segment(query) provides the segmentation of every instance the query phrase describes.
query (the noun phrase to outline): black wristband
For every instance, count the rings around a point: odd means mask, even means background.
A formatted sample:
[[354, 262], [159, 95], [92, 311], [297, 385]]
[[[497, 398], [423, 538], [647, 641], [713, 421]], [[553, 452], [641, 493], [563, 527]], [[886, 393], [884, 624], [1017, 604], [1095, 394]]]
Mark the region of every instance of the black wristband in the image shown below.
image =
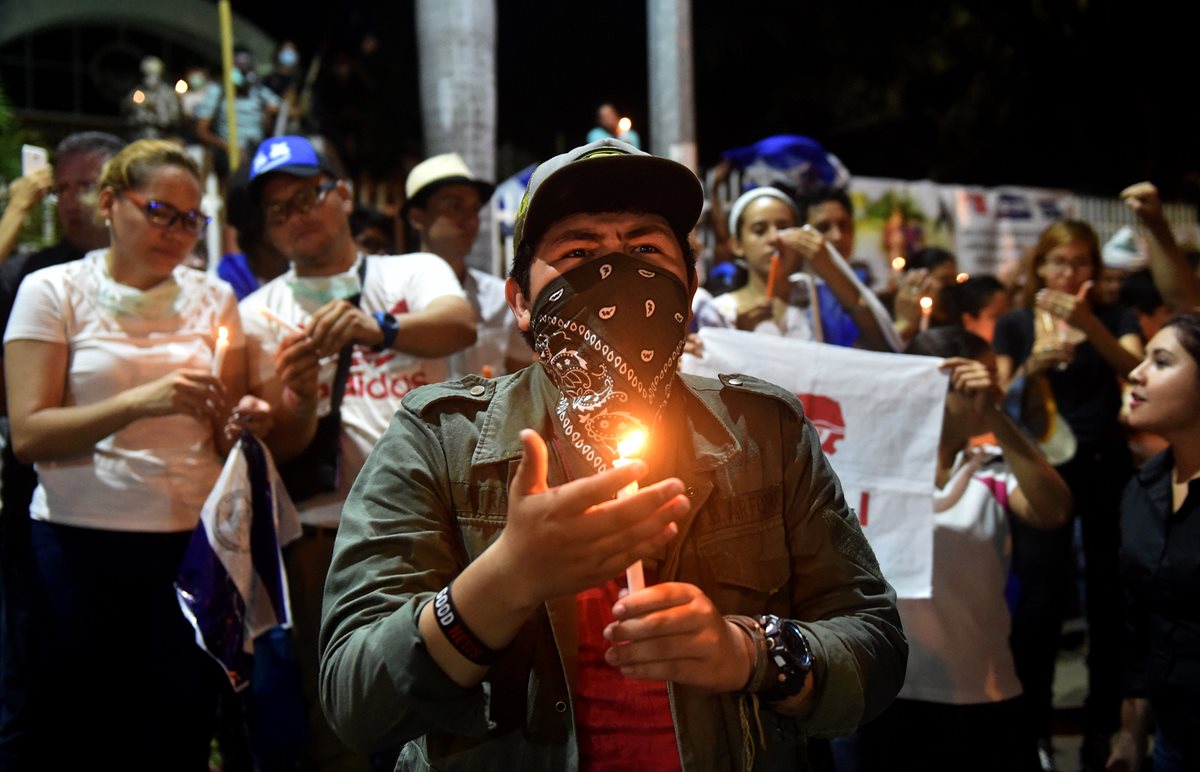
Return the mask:
[[490, 648], [479, 639], [462, 620], [453, 602], [451, 594], [452, 582], [436, 594], [433, 602], [435, 618], [440, 629], [452, 646], [465, 658], [478, 665], [485, 666], [493, 664], [499, 657], [500, 652]]

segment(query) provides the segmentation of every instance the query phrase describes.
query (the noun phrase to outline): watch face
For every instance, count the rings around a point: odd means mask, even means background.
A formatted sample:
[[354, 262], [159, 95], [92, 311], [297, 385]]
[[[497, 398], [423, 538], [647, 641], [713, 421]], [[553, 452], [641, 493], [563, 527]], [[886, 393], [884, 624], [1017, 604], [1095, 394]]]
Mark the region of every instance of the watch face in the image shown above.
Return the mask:
[[796, 664], [807, 671], [812, 668], [813, 658], [806, 639], [799, 625], [790, 619], [781, 620], [780, 631], [783, 644], [796, 660]]

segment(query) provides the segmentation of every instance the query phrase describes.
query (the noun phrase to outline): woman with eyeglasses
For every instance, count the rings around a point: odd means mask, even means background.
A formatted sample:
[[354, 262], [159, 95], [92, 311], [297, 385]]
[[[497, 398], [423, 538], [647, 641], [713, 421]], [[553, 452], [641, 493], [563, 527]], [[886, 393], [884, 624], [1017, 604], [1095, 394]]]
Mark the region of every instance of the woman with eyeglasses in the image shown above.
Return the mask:
[[[199, 209], [201, 190], [198, 168], [178, 145], [142, 139], [108, 160], [99, 179], [98, 210], [110, 229], [111, 245], [76, 261], [34, 272], [21, 285], [5, 336], [5, 365], [13, 447], [18, 458], [35, 463], [39, 481], [32, 504], [34, 662], [29, 663], [35, 717], [32, 735], [39, 764], [48, 769], [86, 768], [110, 752], [116, 765], [132, 769], [206, 770], [222, 671], [200, 650], [175, 598], [173, 582], [202, 505], [220, 474], [224, 423], [230, 402], [244, 392], [244, 343], [234, 295], [227, 284], [181, 265], [208, 221]], [[228, 338], [223, 357], [215, 355], [222, 326]]]
[[[1118, 420], [1121, 399], [1119, 379], [1127, 376], [1140, 360], [1141, 342], [1137, 320], [1129, 310], [1097, 303], [1091, 290], [1101, 271], [1099, 240], [1089, 224], [1066, 219], [1046, 227], [1029, 257], [1022, 306], [997, 320], [994, 338], [998, 375], [1005, 388], [1035, 389], [1050, 421], [1065, 423], [1075, 440], [1075, 450], [1050, 459], [1071, 490], [1079, 518], [1084, 566], [1083, 610], [1087, 624], [1089, 691], [1085, 709], [1085, 735], [1081, 754], [1086, 768], [1104, 768], [1110, 734], [1117, 728], [1120, 700], [1120, 616], [1118, 604], [1118, 501], [1134, 466]], [[1017, 522], [1013, 524], [1014, 550], [1013, 571], [1019, 586], [1014, 612], [1012, 642], [1016, 664], [1043, 748], [1048, 754], [1051, 714], [1051, 690], [1061, 626], [1074, 592], [1073, 523], [1051, 531], [1037, 531]], [[1067, 433], [1059, 423], [1059, 438]]]

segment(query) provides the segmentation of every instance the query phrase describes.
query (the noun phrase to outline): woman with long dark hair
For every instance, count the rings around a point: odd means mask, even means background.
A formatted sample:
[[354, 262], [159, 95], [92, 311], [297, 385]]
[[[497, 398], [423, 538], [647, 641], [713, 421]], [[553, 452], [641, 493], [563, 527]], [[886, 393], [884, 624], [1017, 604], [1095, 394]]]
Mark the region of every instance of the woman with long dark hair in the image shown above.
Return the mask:
[[[1128, 310], [1092, 303], [1090, 290], [1101, 269], [1097, 235], [1086, 223], [1068, 220], [1055, 223], [1044, 230], [1030, 257], [1022, 306], [998, 320], [994, 340], [999, 378], [1007, 388], [1023, 388], [1045, 410], [1047, 423], [1057, 440], [1053, 462], [1071, 490], [1081, 527], [1084, 562], [1084, 611], [1087, 623], [1089, 692], [1085, 708], [1085, 736], [1081, 754], [1086, 768], [1102, 768], [1108, 753], [1108, 739], [1119, 723], [1120, 689], [1120, 610], [1113, 600], [1118, 592], [1118, 503], [1121, 491], [1132, 470], [1132, 461], [1118, 421], [1121, 379], [1140, 361], [1141, 344], [1136, 320]], [[1018, 522], [1014, 524], [1014, 573], [1019, 584], [1014, 613], [1012, 643], [1018, 673], [1024, 686], [1030, 716], [1049, 759], [1051, 692], [1060, 631], [1072, 588], [1072, 523], [1050, 531], [1031, 530]], [[1074, 453], [1063, 436], [1074, 438]]]
[[1122, 725], [1109, 764], [1109, 770], [1137, 770], [1145, 753], [1146, 728], [1151, 715], [1157, 726], [1153, 756], [1155, 772], [1178, 772], [1200, 768], [1200, 313], [1190, 312], [1175, 316], [1148, 342], [1146, 359], [1130, 374], [1132, 394], [1129, 422], [1133, 428], [1158, 434], [1168, 441], [1169, 448], [1145, 463], [1130, 481], [1122, 498], [1121, 531], [1121, 570], [1125, 588], [1127, 637], [1124, 649], [1126, 698], [1122, 710]]

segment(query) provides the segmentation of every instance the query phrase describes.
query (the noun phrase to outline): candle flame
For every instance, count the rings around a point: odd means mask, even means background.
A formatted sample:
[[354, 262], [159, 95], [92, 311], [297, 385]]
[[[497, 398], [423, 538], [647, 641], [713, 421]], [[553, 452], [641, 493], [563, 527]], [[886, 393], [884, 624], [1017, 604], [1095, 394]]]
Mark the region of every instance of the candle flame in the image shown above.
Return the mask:
[[891, 260], [891, 265], [894, 271], [898, 271], [903, 270], [906, 265], [906, 259], [902, 256], [897, 256]]
[[229, 337], [228, 329], [224, 326], [218, 327], [217, 336], [219, 342], [227, 342]]
[[964, 272], [957, 274], [956, 279], [957, 283], [961, 284], [966, 282], [970, 277], [968, 273]]
[[139, 89], [134, 92], [132, 97], [132, 101], [136, 104], [142, 104], [145, 100], [145, 96], [143, 92]]
[[621, 117], [618, 122], [618, 128], [620, 133], [627, 133], [632, 127], [632, 122], [630, 118], [626, 117]]
[[933, 303], [933, 299], [929, 296], [922, 296], [919, 301], [921, 309], [925, 312], [931, 310]]
[[175, 89], [176, 93], [181, 95], [187, 93], [188, 89], [188, 85], [186, 81], [187, 80], [179, 79], [175, 85]]
[[618, 442], [618, 453], [621, 458], [629, 458], [635, 456], [642, 450], [646, 439], [645, 432], [639, 430], [635, 430]]

